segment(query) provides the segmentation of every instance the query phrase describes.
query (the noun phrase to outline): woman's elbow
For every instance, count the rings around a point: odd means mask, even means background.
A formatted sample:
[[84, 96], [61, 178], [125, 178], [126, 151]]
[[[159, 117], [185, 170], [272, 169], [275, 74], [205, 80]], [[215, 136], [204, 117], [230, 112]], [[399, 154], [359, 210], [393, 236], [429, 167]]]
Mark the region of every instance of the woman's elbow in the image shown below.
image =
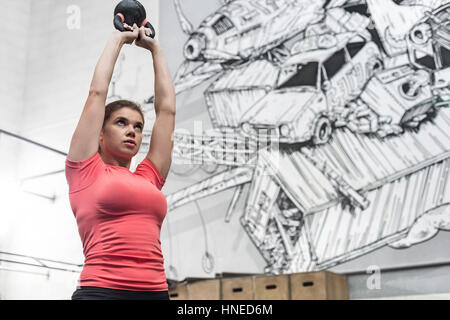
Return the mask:
[[176, 113], [176, 108], [174, 103], [167, 103], [165, 104], [160, 104], [157, 108], [155, 104], [155, 107], [156, 113], [159, 114], [169, 115], [175, 117]]
[[107, 95], [107, 91], [100, 89], [92, 87], [89, 90], [89, 96], [103, 96]]

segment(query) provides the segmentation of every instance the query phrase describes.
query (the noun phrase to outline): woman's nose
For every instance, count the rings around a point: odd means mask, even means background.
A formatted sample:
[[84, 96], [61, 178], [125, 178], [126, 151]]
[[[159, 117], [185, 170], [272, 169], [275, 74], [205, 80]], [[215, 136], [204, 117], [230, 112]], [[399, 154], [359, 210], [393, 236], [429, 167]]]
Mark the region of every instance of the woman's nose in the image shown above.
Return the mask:
[[131, 134], [135, 135], [135, 130], [133, 126], [129, 126], [131, 127], [128, 127], [127, 131], [127, 135]]

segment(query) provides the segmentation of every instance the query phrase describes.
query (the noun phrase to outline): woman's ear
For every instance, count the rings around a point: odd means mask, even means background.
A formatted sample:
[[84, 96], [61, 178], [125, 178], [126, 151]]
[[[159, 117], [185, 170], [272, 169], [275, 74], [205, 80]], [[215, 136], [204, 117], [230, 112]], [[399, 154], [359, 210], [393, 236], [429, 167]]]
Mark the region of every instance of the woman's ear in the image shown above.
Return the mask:
[[99, 136], [99, 146], [103, 141], [103, 129], [102, 129]]
[[99, 138], [98, 151], [98, 152], [101, 156], [101, 144], [103, 140], [103, 130], [101, 130]]

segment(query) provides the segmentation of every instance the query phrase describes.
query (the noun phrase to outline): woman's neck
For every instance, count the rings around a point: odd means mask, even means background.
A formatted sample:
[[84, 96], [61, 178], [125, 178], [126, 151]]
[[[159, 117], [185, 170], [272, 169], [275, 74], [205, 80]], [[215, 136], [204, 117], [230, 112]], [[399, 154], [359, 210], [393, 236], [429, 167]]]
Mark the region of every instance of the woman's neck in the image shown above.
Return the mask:
[[123, 167], [128, 169], [130, 168], [131, 160], [132, 159], [119, 159], [111, 155], [99, 153], [104, 163], [110, 165], [114, 166], [118, 166]]

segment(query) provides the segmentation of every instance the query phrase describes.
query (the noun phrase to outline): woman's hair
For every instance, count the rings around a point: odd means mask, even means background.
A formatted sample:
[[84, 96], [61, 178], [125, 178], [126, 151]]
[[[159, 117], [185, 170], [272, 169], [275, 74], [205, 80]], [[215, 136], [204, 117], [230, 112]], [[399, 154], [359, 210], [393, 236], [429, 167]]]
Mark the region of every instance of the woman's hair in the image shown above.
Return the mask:
[[145, 123], [145, 119], [141, 106], [137, 103], [132, 101], [126, 100], [117, 100], [106, 105], [105, 110], [105, 114], [103, 123], [102, 128], [103, 128], [105, 124], [109, 119], [114, 112], [118, 110], [126, 107], [136, 111], [139, 112], [142, 118], [143, 122], [143, 124]]
[[[141, 115], [142, 119], [143, 125], [145, 124], [145, 119], [144, 114], [141, 107], [138, 103], [128, 100], [117, 100], [106, 105], [105, 110], [105, 114], [103, 123], [102, 127], [103, 129], [106, 123], [110, 118], [113, 113], [118, 110], [124, 108], [129, 108], [136, 111]], [[99, 144], [98, 152], [101, 154], [101, 149]]]

